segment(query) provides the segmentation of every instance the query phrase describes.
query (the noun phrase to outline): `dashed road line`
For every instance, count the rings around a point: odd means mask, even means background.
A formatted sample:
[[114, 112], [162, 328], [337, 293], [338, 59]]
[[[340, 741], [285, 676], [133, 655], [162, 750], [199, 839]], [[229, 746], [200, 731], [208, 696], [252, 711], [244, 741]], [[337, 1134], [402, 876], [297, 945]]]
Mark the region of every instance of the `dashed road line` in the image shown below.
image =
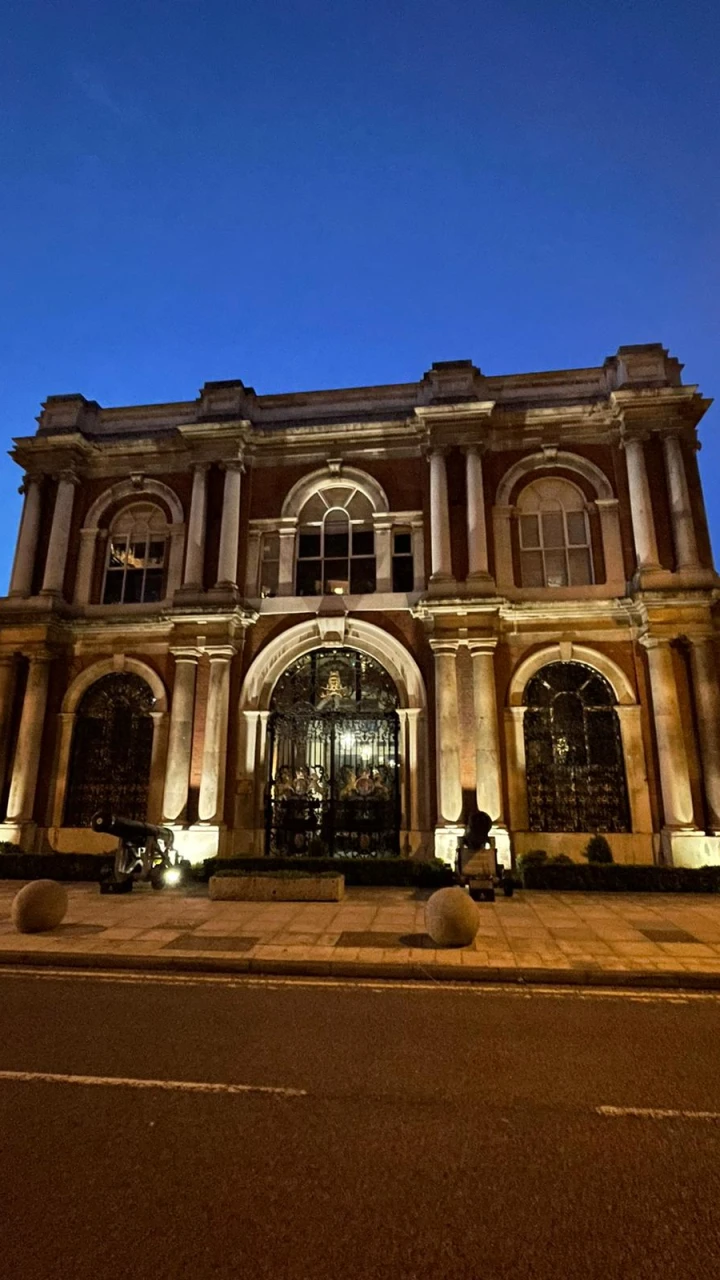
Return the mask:
[[284, 1097], [307, 1097], [307, 1090], [289, 1087], [263, 1085], [148, 1079], [24, 1071], [0, 1070], [0, 1081], [88, 1086], [119, 1087], [141, 1090], [160, 1090], [168, 1092], [183, 1092], [232, 1095], [237, 1094], [260, 1094]]
[[712, 1121], [716, 1122], [720, 1121], [720, 1111], [713, 1111], [682, 1109], [627, 1107], [604, 1105], [595, 1108], [596, 1113], [602, 1116], [610, 1118], [635, 1118], [656, 1120], [681, 1119]]

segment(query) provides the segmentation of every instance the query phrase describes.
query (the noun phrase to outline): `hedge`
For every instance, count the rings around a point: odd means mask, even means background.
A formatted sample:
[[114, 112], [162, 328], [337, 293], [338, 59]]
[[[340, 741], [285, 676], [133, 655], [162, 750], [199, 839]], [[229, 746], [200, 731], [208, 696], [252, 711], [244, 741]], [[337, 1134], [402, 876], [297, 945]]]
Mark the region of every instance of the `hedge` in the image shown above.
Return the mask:
[[437, 888], [453, 884], [453, 870], [439, 859], [425, 862], [403, 857], [389, 858], [343, 858], [261, 857], [254, 858], [214, 859], [205, 861], [202, 878], [206, 880], [211, 875], [232, 871], [242, 874], [275, 873], [284, 871], [303, 872], [314, 875], [328, 873], [335, 875], [343, 874], [347, 886], [383, 886]]
[[720, 893], [720, 866], [714, 866], [695, 869], [652, 865], [536, 863], [522, 867], [523, 888], [537, 890], [572, 891], [703, 893]]
[[99, 881], [101, 873], [104, 867], [113, 868], [115, 858], [89, 854], [36, 854], [19, 852], [17, 845], [4, 843], [0, 847], [0, 879], [21, 880], [30, 880], [46, 878], [61, 881]]

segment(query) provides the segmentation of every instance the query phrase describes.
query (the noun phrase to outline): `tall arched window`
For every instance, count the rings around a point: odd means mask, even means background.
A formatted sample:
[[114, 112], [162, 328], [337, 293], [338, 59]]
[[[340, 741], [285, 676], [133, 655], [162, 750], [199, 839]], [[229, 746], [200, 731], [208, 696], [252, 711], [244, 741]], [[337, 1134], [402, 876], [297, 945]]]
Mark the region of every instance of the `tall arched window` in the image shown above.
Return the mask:
[[124, 508], [112, 522], [109, 535], [102, 595], [102, 603], [135, 603], [159, 601], [165, 597], [165, 572], [168, 535], [168, 526], [165, 514], [159, 507], [145, 503]]
[[375, 591], [376, 581], [375, 545], [372, 518], [373, 508], [367, 496], [354, 486], [339, 485], [331, 488], [324, 488], [311, 496], [302, 508], [299, 518], [296, 577], [296, 594], [301, 595], [348, 594], [363, 594]]
[[591, 584], [593, 580], [590, 534], [585, 497], [576, 486], [561, 478], [547, 477], [535, 481], [522, 490], [517, 500], [519, 526], [521, 585], [527, 587], [546, 587], [553, 588]]
[[99, 809], [108, 809], [123, 816], [142, 820], [146, 817], [154, 725], [151, 713], [154, 703], [152, 691], [144, 679], [133, 673], [119, 672], [102, 676], [84, 694], [77, 710], [72, 742], [65, 813], [65, 825], [85, 828]]
[[558, 661], [547, 664], [528, 682], [524, 697], [526, 708], [524, 723], [529, 830], [551, 832], [621, 832], [630, 830], [628, 799], [621, 737], [613, 690], [606, 678], [584, 663]]

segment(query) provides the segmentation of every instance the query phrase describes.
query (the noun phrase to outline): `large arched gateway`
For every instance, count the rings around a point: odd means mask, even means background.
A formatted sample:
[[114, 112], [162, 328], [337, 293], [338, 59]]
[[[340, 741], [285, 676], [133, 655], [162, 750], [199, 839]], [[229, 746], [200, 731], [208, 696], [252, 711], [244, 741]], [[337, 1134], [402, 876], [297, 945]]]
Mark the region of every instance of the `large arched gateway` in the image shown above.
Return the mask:
[[102, 808], [121, 813], [127, 817], [145, 820], [147, 814], [153, 735], [153, 720], [150, 713], [154, 703], [152, 691], [147, 682], [133, 672], [118, 672], [101, 676], [84, 694], [77, 710], [70, 761], [65, 813], [66, 826], [88, 827], [95, 812]]
[[323, 851], [342, 856], [398, 854], [399, 850], [400, 809], [398, 693], [387, 671], [372, 658], [353, 649], [337, 647], [311, 651], [297, 659], [280, 678], [272, 695], [268, 747], [269, 771], [266, 810], [268, 854], [295, 855]]

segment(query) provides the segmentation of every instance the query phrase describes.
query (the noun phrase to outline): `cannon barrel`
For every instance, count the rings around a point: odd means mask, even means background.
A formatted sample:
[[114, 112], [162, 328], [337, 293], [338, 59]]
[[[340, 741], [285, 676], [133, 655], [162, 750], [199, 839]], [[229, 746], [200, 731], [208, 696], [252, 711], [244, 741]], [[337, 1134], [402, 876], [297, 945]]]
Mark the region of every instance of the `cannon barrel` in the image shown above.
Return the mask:
[[172, 848], [174, 841], [174, 834], [169, 828], [140, 821], [103, 811], [99, 811], [91, 818], [91, 826], [94, 831], [116, 836], [130, 844], [144, 846], [149, 838], [153, 837], [163, 840], [168, 848]]

